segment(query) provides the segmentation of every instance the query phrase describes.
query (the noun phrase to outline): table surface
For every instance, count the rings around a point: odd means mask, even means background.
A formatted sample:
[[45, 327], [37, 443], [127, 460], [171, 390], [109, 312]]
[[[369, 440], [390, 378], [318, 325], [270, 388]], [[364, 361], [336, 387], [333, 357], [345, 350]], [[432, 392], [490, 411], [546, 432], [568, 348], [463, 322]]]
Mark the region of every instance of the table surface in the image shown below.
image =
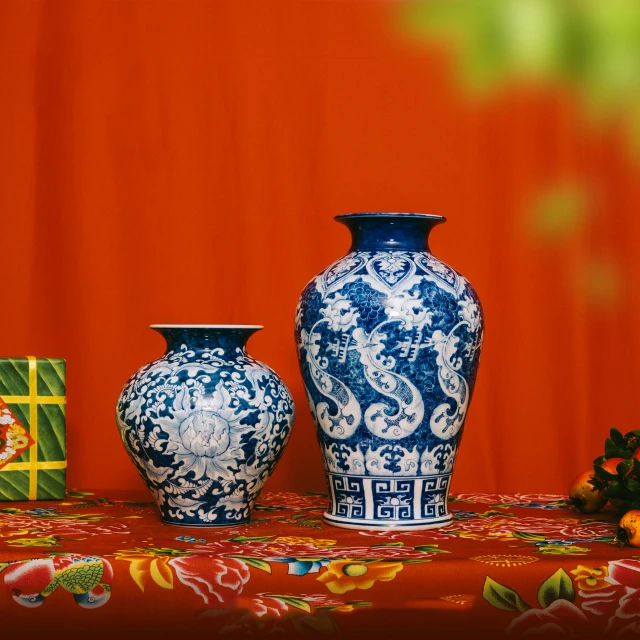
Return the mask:
[[444, 629], [453, 634], [473, 631], [473, 637], [562, 632], [593, 635], [640, 632], [640, 550], [614, 544], [616, 525], [613, 511], [587, 516], [569, 510], [564, 496], [535, 495], [461, 494], [450, 498], [455, 522], [447, 529], [419, 532], [369, 532], [340, 529], [325, 525], [321, 519], [327, 496], [318, 494], [264, 493], [250, 524], [219, 528], [186, 528], [163, 525], [148, 494], [132, 492], [71, 492], [64, 502], [0, 503], [0, 615], [4, 628], [86, 630], [107, 635], [117, 629], [153, 629], [155, 637], [175, 635], [178, 630], [204, 629], [232, 635], [260, 635], [272, 632], [346, 633], [351, 637], [371, 637], [374, 630]]

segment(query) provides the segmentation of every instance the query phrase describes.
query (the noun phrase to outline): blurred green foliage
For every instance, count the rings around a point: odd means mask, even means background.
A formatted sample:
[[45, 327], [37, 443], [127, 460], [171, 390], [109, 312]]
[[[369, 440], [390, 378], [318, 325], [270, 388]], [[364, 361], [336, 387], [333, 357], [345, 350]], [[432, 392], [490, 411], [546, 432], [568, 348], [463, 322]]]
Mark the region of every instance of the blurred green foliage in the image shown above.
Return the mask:
[[640, 129], [638, 114], [640, 110], [640, 2], [636, 0], [417, 0], [408, 4], [405, 16], [408, 27], [417, 35], [450, 44], [456, 56], [461, 77], [469, 87], [479, 91], [492, 91], [514, 81], [561, 83], [574, 89], [589, 113], [601, 117], [623, 115], [633, 120], [634, 127]]
[[589, 208], [588, 197], [583, 188], [577, 184], [561, 183], [548, 188], [538, 196], [533, 205], [531, 219], [532, 230], [536, 237], [548, 241], [560, 241], [571, 235], [585, 223], [588, 216]]

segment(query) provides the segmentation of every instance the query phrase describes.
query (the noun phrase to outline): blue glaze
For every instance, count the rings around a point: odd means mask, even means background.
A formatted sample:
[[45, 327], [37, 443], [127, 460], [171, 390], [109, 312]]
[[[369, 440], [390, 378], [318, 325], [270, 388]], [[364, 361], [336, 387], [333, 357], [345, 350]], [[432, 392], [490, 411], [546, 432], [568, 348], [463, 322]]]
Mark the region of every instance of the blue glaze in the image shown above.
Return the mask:
[[452, 521], [446, 505], [450, 479], [476, 377], [483, 335], [482, 311], [476, 293], [464, 277], [428, 252], [428, 233], [445, 218], [424, 215], [371, 213], [340, 216], [336, 219], [349, 227], [353, 241], [350, 253], [320, 273], [303, 290], [296, 316], [296, 337], [301, 370], [324, 461], [330, 497], [325, 520], [337, 526], [376, 529], [395, 528], [418, 529], [445, 526]]
[[156, 500], [164, 523], [194, 526], [222, 526], [249, 522], [251, 509], [280, 457], [289, 438], [294, 416], [293, 401], [283, 381], [268, 367], [247, 354], [245, 344], [250, 335], [262, 327], [252, 326], [154, 326], [167, 340], [167, 350], [163, 356], [141, 368], [126, 384], [117, 403], [117, 422], [126, 449]]
[[428, 242], [428, 235], [433, 227], [446, 221], [445, 217], [422, 214], [394, 213], [357, 213], [338, 216], [334, 219], [348, 227], [352, 236], [352, 243], [350, 251], [382, 251], [386, 250], [429, 251]]
[[246, 353], [245, 349], [246, 343], [250, 336], [263, 328], [259, 326], [247, 326], [229, 327], [222, 330], [220, 328], [203, 326], [190, 326], [152, 325], [151, 328], [163, 335], [167, 344], [167, 352], [178, 349], [184, 344], [188, 345], [191, 349], [200, 351], [210, 349], [221, 348]]

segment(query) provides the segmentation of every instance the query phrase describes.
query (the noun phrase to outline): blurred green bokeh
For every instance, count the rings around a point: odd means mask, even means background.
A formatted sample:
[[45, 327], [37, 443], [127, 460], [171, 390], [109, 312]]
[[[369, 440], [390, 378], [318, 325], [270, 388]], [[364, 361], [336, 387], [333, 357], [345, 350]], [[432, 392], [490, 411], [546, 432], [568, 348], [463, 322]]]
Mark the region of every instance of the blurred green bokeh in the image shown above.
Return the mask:
[[579, 184], [560, 183], [544, 190], [533, 203], [530, 220], [532, 233], [539, 239], [550, 242], [561, 241], [570, 236], [587, 222], [589, 211], [589, 201], [587, 193]]
[[636, 0], [416, 0], [406, 4], [403, 19], [408, 32], [418, 37], [447, 44], [455, 55], [461, 78], [468, 87], [477, 92], [495, 91], [507, 83], [520, 82], [560, 83], [573, 89], [590, 115], [599, 117], [626, 116], [635, 121], [640, 110], [640, 2]]

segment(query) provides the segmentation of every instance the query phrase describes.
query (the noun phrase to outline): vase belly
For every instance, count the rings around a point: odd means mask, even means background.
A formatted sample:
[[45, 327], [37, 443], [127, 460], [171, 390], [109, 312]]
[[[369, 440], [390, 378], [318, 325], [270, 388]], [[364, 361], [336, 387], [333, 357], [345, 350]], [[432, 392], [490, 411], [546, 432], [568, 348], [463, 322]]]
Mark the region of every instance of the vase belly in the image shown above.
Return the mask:
[[[476, 378], [483, 336], [482, 308], [474, 290], [464, 277], [426, 250], [418, 250], [420, 226], [428, 224], [417, 215], [380, 214], [383, 220], [361, 214], [351, 221], [354, 244], [351, 252], [316, 276], [303, 291], [296, 315], [296, 335], [300, 366], [324, 462], [330, 503], [324, 518], [330, 525], [361, 529], [427, 529], [447, 526], [452, 520], [447, 507], [449, 485]], [[387, 235], [384, 227], [395, 225]], [[385, 246], [376, 250], [376, 242]]]

